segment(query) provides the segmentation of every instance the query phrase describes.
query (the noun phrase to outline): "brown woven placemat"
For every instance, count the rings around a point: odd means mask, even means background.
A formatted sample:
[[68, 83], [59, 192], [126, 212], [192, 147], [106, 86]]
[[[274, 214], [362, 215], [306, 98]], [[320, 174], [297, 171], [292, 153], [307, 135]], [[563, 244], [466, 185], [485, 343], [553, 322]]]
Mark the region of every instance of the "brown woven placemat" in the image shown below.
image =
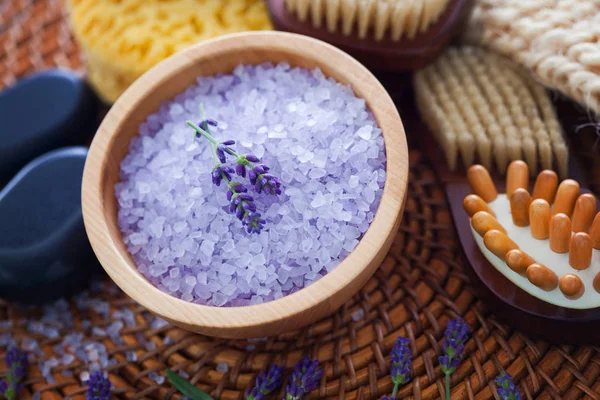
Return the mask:
[[[175, 391], [164, 377], [165, 368], [177, 370], [217, 398], [240, 399], [255, 377], [264, 367], [273, 362], [290, 367], [304, 355], [319, 359], [326, 372], [312, 398], [375, 399], [391, 392], [392, 386], [389, 376], [389, 353], [397, 335], [410, 337], [413, 356], [414, 377], [412, 383], [401, 389], [399, 398], [434, 399], [444, 395], [443, 380], [437, 361], [443, 331], [449, 318], [462, 316], [474, 330], [462, 365], [452, 379], [452, 397], [458, 399], [479, 399], [498, 398], [492, 381], [502, 369], [513, 375], [525, 398], [600, 399], [600, 348], [588, 346], [556, 346], [529, 338], [513, 328], [500, 324], [474, 293], [461, 267], [463, 262], [442, 188], [425, 158], [418, 151], [411, 151], [408, 197], [402, 224], [391, 250], [379, 270], [363, 289], [334, 314], [301, 331], [255, 340], [223, 340], [193, 334], [174, 327], [153, 316], [131, 300], [110, 282], [102, 279], [85, 293], [68, 302], [61, 301], [43, 308], [28, 308], [0, 302], [0, 360], [12, 340], [35, 355], [22, 398], [39, 397], [43, 399], [84, 398], [85, 385], [81, 383], [91, 366], [99, 365], [108, 371], [115, 390], [115, 397], [124, 399], [175, 398]], [[62, 3], [58, 0], [5, 0], [0, 2], [0, 88], [29, 72], [56, 65], [81, 69], [81, 59], [69, 32]], [[0, 377], [6, 372], [0, 363]]]

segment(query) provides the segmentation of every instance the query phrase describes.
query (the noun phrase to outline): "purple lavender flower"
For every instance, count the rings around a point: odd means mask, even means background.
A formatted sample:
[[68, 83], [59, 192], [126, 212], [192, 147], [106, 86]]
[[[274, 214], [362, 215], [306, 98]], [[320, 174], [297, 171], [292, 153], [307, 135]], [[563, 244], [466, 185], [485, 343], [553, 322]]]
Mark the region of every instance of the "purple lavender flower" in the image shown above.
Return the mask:
[[269, 369], [262, 372], [256, 378], [255, 387], [246, 394], [246, 400], [262, 400], [267, 395], [273, 392], [281, 383], [282, 370], [279, 366], [275, 365], [271, 365]]
[[408, 338], [402, 337], [398, 337], [396, 342], [391, 352], [391, 376], [394, 383], [398, 385], [402, 385], [410, 381], [410, 372], [412, 360], [412, 356], [409, 349], [410, 341]]
[[382, 400], [395, 400], [395, 397], [389, 397], [386, 395], [385, 394], [382, 398]]
[[392, 381], [394, 384], [393, 392], [389, 399], [387, 396], [383, 396], [385, 400], [390, 400], [395, 399], [399, 386], [409, 382], [411, 370], [412, 356], [409, 349], [410, 341], [408, 338], [402, 337], [398, 337], [396, 342], [391, 352], [391, 363], [390, 361], [391, 368], [390, 372]]
[[442, 344], [444, 355], [438, 358], [442, 372], [446, 375], [446, 395], [447, 399], [450, 399], [450, 376], [459, 366], [464, 349], [464, 345], [467, 340], [470, 329], [467, 323], [458, 317], [457, 319], [450, 320], [445, 331], [443, 344]]
[[502, 400], [521, 400], [520, 389], [513, 383], [512, 378], [508, 373], [502, 372], [494, 381], [498, 389], [498, 394]]
[[247, 190], [245, 186], [237, 182], [229, 182], [229, 188], [227, 192], [227, 198], [230, 202], [230, 212], [235, 213], [236, 217], [242, 221], [242, 225], [246, 226], [247, 232], [250, 233], [260, 233], [266, 221], [261, 218], [261, 214], [256, 211], [256, 206], [254, 202], [254, 198], [247, 194]]
[[306, 357], [297, 363], [291, 376], [289, 383], [286, 388], [286, 395], [285, 400], [300, 400], [305, 394], [310, 392], [316, 388], [323, 374], [322, 370], [318, 368], [318, 361], [311, 361]]
[[218, 124], [215, 120], [211, 119], [204, 119], [198, 123], [198, 127], [199, 126], [206, 131], [208, 131], [209, 128], [208, 127], [209, 125], [214, 127], [218, 126]]
[[235, 171], [231, 167], [224, 165], [218, 164], [214, 166], [211, 174], [212, 178], [212, 183], [216, 185], [216, 186], [220, 186], [221, 182], [224, 177], [227, 181], [231, 181], [231, 175]]
[[92, 373], [87, 383], [88, 387], [86, 394], [86, 400], [110, 400], [111, 396], [111, 391], [112, 385], [109, 379], [106, 377], [104, 372], [100, 371], [95, 371], [97, 372]]
[[5, 381], [0, 381], [0, 393], [10, 400], [15, 399], [17, 395], [23, 388], [21, 384], [26, 375], [29, 364], [28, 362], [27, 353], [22, 351], [13, 345], [6, 353], [5, 362], [8, 369], [8, 374]]
[[263, 164], [255, 164], [250, 170], [248, 174], [250, 182], [258, 193], [264, 192], [271, 195], [279, 195], [282, 193], [280, 188], [281, 184], [280, 180], [276, 177], [269, 173], [269, 167]]
[[221, 163], [225, 163], [227, 161], [226, 158], [226, 154], [235, 155], [237, 154], [235, 152], [230, 146], [235, 144], [235, 141], [231, 140], [224, 140], [226, 141], [219, 142], [216, 147], [216, 154]]

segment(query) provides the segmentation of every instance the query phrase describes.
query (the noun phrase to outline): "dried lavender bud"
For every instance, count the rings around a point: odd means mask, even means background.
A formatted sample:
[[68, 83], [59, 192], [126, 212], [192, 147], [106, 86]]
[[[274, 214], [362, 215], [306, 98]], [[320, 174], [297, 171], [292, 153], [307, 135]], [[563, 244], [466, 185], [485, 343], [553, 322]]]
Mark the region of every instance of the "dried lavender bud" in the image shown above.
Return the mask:
[[104, 372], [100, 371], [95, 371], [97, 372], [92, 373], [87, 383], [88, 387], [86, 394], [86, 400], [110, 400], [111, 396], [111, 391], [112, 385], [109, 379], [106, 377]]
[[257, 182], [255, 185], [255, 190], [259, 193], [263, 192], [272, 195], [279, 195], [282, 193], [280, 188], [281, 184], [279, 178], [267, 173], [268, 174], [259, 175], [257, 178]]
[[246, 177], [247, 169], [252, 167], [252, 163], [255, 163], [260, 161], [257, 157], [251, 154], [243, 156], [239, 156], [237, 159], [236, 171], [237, 175], [244, 177]]
[[282, 369], [276, 365], [272, 365], [269, 369], [262, 372], [256, 377], [255, 386], [253, 389], [246, 394], [246, 400], [262, 400], [267, 395], [273, 392], [281, 383]]
[[225, 178], [227, 181], [231, 181], [231, 175], [234, 172], [232, 168], [228, 166], [220, 164], [216, 164], [211, 173], [212, 181], [216, 186], [220, 186], [221, 181]]
[[494, 381], [498, 389], [498, 394], [502, 400], [521, 400], [520, 390], [516, 386], [512, 381], [512, 377], [504, 372], [502, 372]]
[[385, 394], [382, 398], [382, 400], [395, 400], [395, 397], [389, 397], [386, 395]]
[[8, 350], [6, 354], [5, 361], [8, 369], [8, 373], [5, 381], [0, 381], [0, 393], [10, 400], [15, 399], [17, 395], [22, 389], [21, 383], [26, 375], [29, 364], [28, 362], [27, 353], [22, 351], [16, 347], [12, 346]]
[[250, 182], [252, 185], [256, 185], [258, 176], [259, 176], [266, 173], [269, 169], [270, 168], [265, 165], [259, 164], [261, 165], [256, 165], [250, 169], [249, 173], [248, 174]]
[[234, 213], [238, 219], [242, 221], [242, 225], [246, 226], [247, 233], [260, 233], [266, 221], [261, 218], [261, 214], [256, 211], [256, 206], [254, 202], [254, 198], [247, 194], [247, 189], [241, 183], [235, 182], [230, 182], [227, 194], [227, 198], [230, 202], [230, 212]]
[[304, 359], [298, 362], [295, 366], [291, 377], [289, 383], [286, 388], [286, 395], [285, 400], [297, 400], [302, 399], [303, 395], [310, 392], [316, 388], [322, 376], [323, 372], [322, 370], [318, 368], [318, 361], [310, 361], [307, 356]]

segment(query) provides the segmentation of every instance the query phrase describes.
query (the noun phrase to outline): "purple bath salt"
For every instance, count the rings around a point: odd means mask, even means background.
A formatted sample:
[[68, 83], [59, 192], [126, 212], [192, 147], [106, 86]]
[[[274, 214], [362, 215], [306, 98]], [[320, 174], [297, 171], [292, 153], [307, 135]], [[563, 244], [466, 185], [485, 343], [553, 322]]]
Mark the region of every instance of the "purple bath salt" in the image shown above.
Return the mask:
[[[170, 101], [166, 102], [139, 127], [139, 136], [132, 139], [128, 154], [121, 163], [121, 181], [116, 186], [116, 196], [119, 204], [118, 221], [124, 241], [140, 272], [162, 291], [187, 301], [212, 306], [241, 306], [266, 302], [295, 292], [313, 283], [335, 268], [356, 246], [373, 219], [383, 192], [386, 159], [382, 134], [364, 100], [356, 97], [351, 88], [324, 76], [319, 69], [312, 71], [283, 64], [239, 65], [232, 74], [198, 78], [196, 83]], [[274, 196], [250, 191], [258, 210], [266, 222], [260, 234], [248, 234], [234, 214], [230, 213], [224, 187], [212, 185], [211, 174], [215, 161], [208, 142], [202, 138], [194, 140], [195, 132], [185, 121], [201, 122], [200, 104], [205, 108], [204, 117], [218, 122], [209, 130], [216, 140], [235, 139], [234, 150], [240, 154], [255, 154], [281, 181], [282, 195]]]

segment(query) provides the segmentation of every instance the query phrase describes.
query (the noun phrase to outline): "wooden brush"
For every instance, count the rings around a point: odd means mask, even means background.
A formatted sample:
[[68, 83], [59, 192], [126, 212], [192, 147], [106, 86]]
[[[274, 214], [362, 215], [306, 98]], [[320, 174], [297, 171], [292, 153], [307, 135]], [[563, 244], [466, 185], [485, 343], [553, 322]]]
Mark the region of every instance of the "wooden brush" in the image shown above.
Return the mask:
[[[592, 265], [593, 249], [600, 249], [600, 214], [597, 210], [597, 199], [590, 193], [580, 193], [580, 184], [571, 179], [564, 179], [559, 186], [556, 172], [549, 170], [542, 170], [536, 178], [532, 195], [529, 194], [528, 173], [528, 165], [520, 160], [510, 163], [506, 180], [507, 194], [513, 224], [518, 227], [529, 227], [531, 236], [541, 241], [549, 238], [549, 249], [545, 250], [560, 254], [568, 253], [568, 261], [571, 271], [559, 278], [552, 265], [542, 265], [510, 238], [510, 231], [497, 220], [499, 210], [489, 206], [500, 197], [487, 169], [480, 165], [473, 165], [468, 169], [467, 178], [474, 193], [465, 197], [464, 208], [471, 217], [471, 224], [475, 232], [482, 237], [485, 247], [497, 257], [505, 262], [509, 268], [521, 275], [525, 275], [530, 283], [545, 291], [551, 292], [558, 287], [566, 298], [576, 300], [583, 295], [586, 285], [594, 288], [600, 295], [600, 270], [598, 265]], [[584, 282], [577, 272], [589, 269], [594, 275], [586, 275], [591, 282]], [[535, 247], [546, 245], [542, 242]]]
[[423, 118], [444, 150], [450, 170], [456, 169], [460, 158], [466, 169], [477, 161], [488, 169], [493, 169], [505, 174], [510, 161], [524, 159], [529, 167], [528, 173], [534, 174], [540, 169], [552, 169], [555, 165], [562, 177], [567, 175], [568, 151], [554, 108], [544, 88], [517, 67], [501, 57], [478, 48], [468, 47], [449, 48], [436, 62], [414, 74], [414, 85], [418, 107]]
[[315, 27], [325, 26], [330, 33], [339, 32], [346, 36], [355, 33], [362, 39], [371, 34], [378, 41], [387, 37], [397, 41], [404, 37], [412, 39], [419, 33], [425, 32], [431, 25], [437, 21], [449, 4], [449, 0], [404, 0], [400, 1], [388, 0], [286, 0], [285, 4], [288, 12], [295, 15], [301, 22], [309, 21]]

